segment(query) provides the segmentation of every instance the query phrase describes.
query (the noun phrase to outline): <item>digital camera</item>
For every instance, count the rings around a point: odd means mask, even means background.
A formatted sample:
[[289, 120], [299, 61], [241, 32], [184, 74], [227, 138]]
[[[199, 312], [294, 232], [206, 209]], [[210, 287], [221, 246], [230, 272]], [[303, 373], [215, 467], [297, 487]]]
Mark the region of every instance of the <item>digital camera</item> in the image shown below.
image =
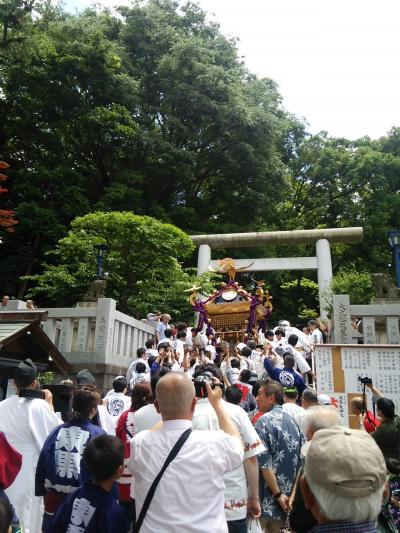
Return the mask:
[[362, 377], [363, 376], [359, 376], [358, 379], [361, 383], [365, 385], [372, 384], [372, 379], [366, 376]]
[[199, 398], [204, 398], [208, 397], [206, 385], [208, 383], [213, 390], [217, 386], [223, 387], [223, 385], [214, 383], [213, 378], [214, 377], [212, 373], [207, 371], [194, 378], [193, 382], [195, 387], [196, 397]]

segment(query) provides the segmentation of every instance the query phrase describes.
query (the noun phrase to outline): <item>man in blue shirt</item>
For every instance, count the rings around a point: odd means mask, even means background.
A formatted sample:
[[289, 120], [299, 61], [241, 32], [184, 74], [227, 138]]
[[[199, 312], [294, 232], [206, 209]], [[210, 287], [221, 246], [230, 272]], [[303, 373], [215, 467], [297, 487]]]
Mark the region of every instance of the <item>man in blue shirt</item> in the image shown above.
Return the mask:
[[261, 492], [261, 522], [267, 532], [278, 533], [284, 525], [288, 510], [288, 500], [298, 471], [302, 463], [300, 450], [305, 441], [304, 437], [298, 425], [290, 415], [282, 410], [283, 396], [282, 387], [277, 383], [262, 383], [256, 399], [259, 406], [259, 410], [265, 413], [256, 423], [255, 428], [261, 440], [265, 447], [265, 451], [258, 455], [258, 461], [264, 480], [264, 485]]
[[161, 320], [159, 323], [156, 328], [156, 336], [157, 344], [164, 339], [165, 339], [165, 331], [170, 328], [169, 323], [172, 317], [168, 314], [164, 314], [161, 316]]
[[278, 382], [284, 387], [296, 387], [300, 397], [306, 387], [305, 379], [294, 370], [295, 362], [294, 356], [290, 352], [286, 352], [283, 354], [284, 358], [284, 368], [282, 369], [273, 366], [269, 358], [267, 356], [264, 360], [264, 366], [268, 374], [273, 380]]

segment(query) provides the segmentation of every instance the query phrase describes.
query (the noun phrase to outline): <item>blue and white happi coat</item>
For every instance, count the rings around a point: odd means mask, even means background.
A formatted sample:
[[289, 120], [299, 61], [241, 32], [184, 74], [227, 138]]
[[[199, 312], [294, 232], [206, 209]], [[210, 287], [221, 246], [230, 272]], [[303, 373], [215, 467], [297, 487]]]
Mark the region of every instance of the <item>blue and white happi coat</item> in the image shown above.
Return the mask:
[[58, 493], [67, 495], [80, 486], [89, 478], [87, 471], [81, 464], [82, 455], [88, 441], [99, 435], [107, 434], [104, 430], [98, 426], [93, 424], [88, 420], [77, 422], [67, 422], [59, 426], [52, 431], [47, 438], [40, 454], [37, 466], [35, 481], [35, 494], [38, 496], [44, 496], [47, 492], [54, 491]]

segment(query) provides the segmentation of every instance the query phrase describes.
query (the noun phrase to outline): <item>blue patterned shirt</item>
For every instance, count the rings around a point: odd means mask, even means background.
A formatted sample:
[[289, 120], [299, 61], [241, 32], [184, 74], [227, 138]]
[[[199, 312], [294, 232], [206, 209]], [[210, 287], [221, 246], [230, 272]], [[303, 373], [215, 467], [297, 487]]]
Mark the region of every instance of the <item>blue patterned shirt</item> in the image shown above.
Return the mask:
[[[299, 427], [292, 417], [282, 410], [282, 406], [278, 405], [261, 417], [256, 423], [255, 428], [266, 450], [258, 456], [259, 466], [261, 470], [272, 470], [275, 474], [279, 490], [284, 494], [289, 495], [298, 470], [302, 463], [300, 451], [305, 441], [304, 437]], [[274, 499], [264, 481], [260, 496], [263, 518], [277, 520], [286, 517], [278, 502]]]

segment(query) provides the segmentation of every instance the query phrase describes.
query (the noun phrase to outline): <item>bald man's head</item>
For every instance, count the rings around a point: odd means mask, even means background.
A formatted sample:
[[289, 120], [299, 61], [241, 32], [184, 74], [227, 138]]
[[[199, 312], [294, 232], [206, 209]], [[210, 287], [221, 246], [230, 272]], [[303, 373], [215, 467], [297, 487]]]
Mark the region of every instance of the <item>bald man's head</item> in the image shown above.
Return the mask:
[[192, 382], [185, 374], [174, 372], [170, 372], [159, 380], [156, 387], [156, 395], [155, 406], [160, 413], [163, 420], [186, 419], [192, 419], [196, 402], [194, 386]]
[[365, 407], [364, 405], [364, 401], [362, 397], [353, 397], [351, 401], [350, 400], [351, 413], [354, 415], [358, 415], [362, 412]]

